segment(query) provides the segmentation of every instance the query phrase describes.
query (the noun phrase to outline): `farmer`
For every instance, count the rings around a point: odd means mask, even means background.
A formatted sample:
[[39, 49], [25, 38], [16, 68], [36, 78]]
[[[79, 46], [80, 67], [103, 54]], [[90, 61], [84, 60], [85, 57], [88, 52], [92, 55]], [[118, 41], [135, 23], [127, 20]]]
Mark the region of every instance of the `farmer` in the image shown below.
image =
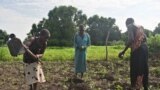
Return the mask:
[[30, 44], [28, 46], [24, 45], [26, 51], [23, 56], [23, 58], [25, 65], [24, 67], [25, 71], [25, 75], [26, 83], [30, 86], [30, 90], [37, 90], [37, 84], [40, 83], [44, 82], [46, 81], [44, 76], [41, 64], [43, 63], [40, 62], [40, 58], [42, 57], [47, 45], [47, 41], [50, 36], [50, 32], [46, 29], [42, 29], [44, 30], [41, 30], [39, 36], [35, 38], [32, 39]]
[[74, 39], [75, 53], [75, 62], [74, 60], [75, 65], [75, 69], [76, 77], [78, 73], [81, 73], [81, 79], [83, 76], [83, 74], [86, 70], [86, 52], [87, 48], [90, 44], [91, 43], [89, 34], [86, 32], [85, 33], [84, 27], [85, 26], [81, 25], [79, 27], [79, 32], [76, 33]]
[[134, 24], [134, 19], [132, 18], [128, 18], [126, 21], [126, 25], [128, 32], [128, 41], [126, 45], [126, 46], [123, 51], [119, 53], [119, 57], [121, 57], [125, 54], [126, 50], [130, 47], [131, 48], [130, 65], [130, 73], [131, 83], [131, 87], [137, 90], [141, 90], [140, 89], [143, 84], [144, 90], [148, 90], [148, 50], [146, 42], [146, 37], [144, 33], [143, 28], [142, 26], [138, 26]]

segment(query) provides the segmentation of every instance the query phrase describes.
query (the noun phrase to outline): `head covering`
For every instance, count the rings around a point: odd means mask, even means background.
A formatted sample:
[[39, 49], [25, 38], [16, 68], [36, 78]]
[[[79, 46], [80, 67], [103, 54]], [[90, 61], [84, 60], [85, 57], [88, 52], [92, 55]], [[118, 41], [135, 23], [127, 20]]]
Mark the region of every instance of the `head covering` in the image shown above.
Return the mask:
[[9, 35], [9, 38], [15, 38], [16, 37], [15, 34], [13, 34], [13, 33]]
[[126, 26], [127, 25], [134, 23], [134, 19], [132, 18], [127, 18], [126, 22]]
[[50, 33], [49, 30], [45, 29], [42, 29], [40, 32], [40, 36], [43, 36], [50, 37]]
[[81, 25], [83, 24], [79, 25], [79, 30], [85, 30], [83, 25]]

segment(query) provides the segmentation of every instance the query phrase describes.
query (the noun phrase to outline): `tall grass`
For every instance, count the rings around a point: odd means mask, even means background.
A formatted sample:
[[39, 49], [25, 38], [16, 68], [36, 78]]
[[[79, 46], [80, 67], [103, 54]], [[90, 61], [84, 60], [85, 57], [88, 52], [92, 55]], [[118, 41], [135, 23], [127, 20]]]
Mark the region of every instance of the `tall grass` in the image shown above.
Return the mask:
[[[59, 61], [74, 60], [74, 48], [72, 47], [48, 47], [45, 52], [43, 57], [42, 60], [47, 61]], [[105, 46], [90, 46], [87, 50], [87, 60], [91, 60], [89, 61], [96, 60], [105, 60], [106, 56]], [[23, 58], [22, 54], [17, 57], [13, 57], [11, 56], [7, 47], [0, 47], [0, 61], [11, 61], [20, 60], [20, 62]], [[124, 47], [125, 46], [118, 45], [116, 46], [108, 46], [108, 59], [111, 60], [119, 60], [118, 55], [118, 54]], [[129, 50], [128, 50], [124, 58], [124, 59], [128, 59], [129, 55]]]
[[12, 57], [9, 52], [9, 50], [6, 46], [4, 47], [0, 47], [0, 61], [13, 61], [22, 60], [22, 55], [20, 55], [17, 57]]

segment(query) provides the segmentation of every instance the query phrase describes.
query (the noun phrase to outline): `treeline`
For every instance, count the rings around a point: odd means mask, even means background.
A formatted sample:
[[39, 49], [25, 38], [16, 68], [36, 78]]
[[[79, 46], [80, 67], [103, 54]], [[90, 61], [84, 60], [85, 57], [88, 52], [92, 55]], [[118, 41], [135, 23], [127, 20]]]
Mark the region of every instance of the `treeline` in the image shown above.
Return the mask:
[[0, 46], [4, 44], [5, 44], [6, 40], [7, 42], [8, 36], [8, 35], [6, 31], [1, 29], [0, 30]]
[[31, 31], [28, 33], [28, 37], [32, 36], [36, 36], [41, 29], [43, 28], [47, 28], [51, 33], [51, 37], [49, 40], [48, 45], [53, 46], [73, 46], [73, 40], [75, 32], [78, 30], [78, 26], [82, 23], [85, 27], [87, 33], [88, 32], [89, 33], [91, 37], [92, 45], [105, 45], [105, 39], [109, 32], [110, 34], [109, 41], [118, 40], [122, 39], [121, 38], [121, 30], [117, 27], [119, 26], [115, 25], [116, 19], [114, 18], [108, 17], [108, 18], [96, 15], [89, 17], [80, 10], [79, 11], [76, 7], [68, 6], [59, 6], [61, 7], [56, 7], [52, 10], [50, 10], [48, 14], [48, 19], [44, 18], [37, 24], [33, 24], [32, 27]]
[[[51, 33], [51, 37], [49, 40], [48, 45], [51, 46], [73, 46], [73, 40], [75, 32], [78, 30], [78, 26], [82, 23], [85, 27], [87, 33], [88, 32], [89, 33], [91, 37], [92, 45], [105, 45], [106, 39], [106, 38], [109, 34], [108, 42], [109, 40], [109, 44], [113, 44], [111, 42], [115, 43], [116, 41], [120, 41], [120, 43], [126, 40], [127, 36], [127, 32], [123, 33], [121, 31], [117, 25], [115, 24], [116, 20], [115, 18], [110, 17], [106, 17], [95, 15], [89, 17], [80, 10], [79, 11], [76, 7], [70, 6], [58, 6], [60, 7], [56, 7], [49, 11], [48, 16], [48, 18], [44, 18], [37, 24], [34, 23], [31, 28], [31, 29], [28, 33], [26, 39], [32, 36], [37, 36], [39, 31], [43, 28], [44, 28], [48, 29]], [[151, 31], [152, 30], [145, 29], [145, 34], [146, 32], [147, 37], [150, 37], [160, 33], [160, 22], [155, 29]], [[6, 38], [7, 34], [4, 30], [0, 30], [0, 41], [3, 42], [2, 40], [4, 40]], [[125, 23], [125, 20], [124, 21]]]
[[[118, 40], [125, 41], [127, 37], [127, 32], [123, 33], [121, 31], [117, 25], [115, 24], [116, 20], [115, 18], [110, 17], [106, 17], [95, 15], [89, 17], [80, 10], [79, 11], [76, 7], [68, 6], [59, 6], [61, 7], [56, 7], [49, 11], [48, 16], [48, 18], [44, 18], [37, 24], [33, 23], [32, 28], [28, 34], [28, 37], [32, 36], [36, 36], [41, 29], [43, 28], [47, 28], [51, 33], [51, 37], [48, 44], [51, 46], [73, 46], [73, 38], [75, 33], [78, 29], [78, 27], [81, 23], [82, 24], [85, 26], [86, 30], [90, 35], [91, 37], [92, 45], [105, 45], [105, 43], [107, 35], [109, 35], [109, 40], [108, 38], [109, 44], [113, 44], [109, 42], [111, 42], [120, 41]], [[160, 25], [158, 25], [155, 29], [155, 30], [150, 31], [152, 30], [145, 29], [145, 34], [146, 32], [147, 37], [160, 33]], [[124, 21], [125, 23], [125, 20]]]

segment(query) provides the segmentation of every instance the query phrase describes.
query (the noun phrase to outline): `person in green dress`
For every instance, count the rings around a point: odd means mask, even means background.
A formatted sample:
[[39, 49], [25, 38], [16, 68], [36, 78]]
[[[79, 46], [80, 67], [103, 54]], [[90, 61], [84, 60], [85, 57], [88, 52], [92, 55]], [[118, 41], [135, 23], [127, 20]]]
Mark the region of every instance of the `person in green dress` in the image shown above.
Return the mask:
[[82, 25], [79, 26], [79, 30], [75, 35], [74, 40], [75, 54], [75, 62], [74, 60], [75, 68], [76, 77], [78, 73], [81, 73], [81, 79], [83, 76], [83, 74], [86, 70], [86, 55], [87, 47], [90, 46], [91, 42], [89, 34], [86, 32], [85, 33], [84, 26]]

